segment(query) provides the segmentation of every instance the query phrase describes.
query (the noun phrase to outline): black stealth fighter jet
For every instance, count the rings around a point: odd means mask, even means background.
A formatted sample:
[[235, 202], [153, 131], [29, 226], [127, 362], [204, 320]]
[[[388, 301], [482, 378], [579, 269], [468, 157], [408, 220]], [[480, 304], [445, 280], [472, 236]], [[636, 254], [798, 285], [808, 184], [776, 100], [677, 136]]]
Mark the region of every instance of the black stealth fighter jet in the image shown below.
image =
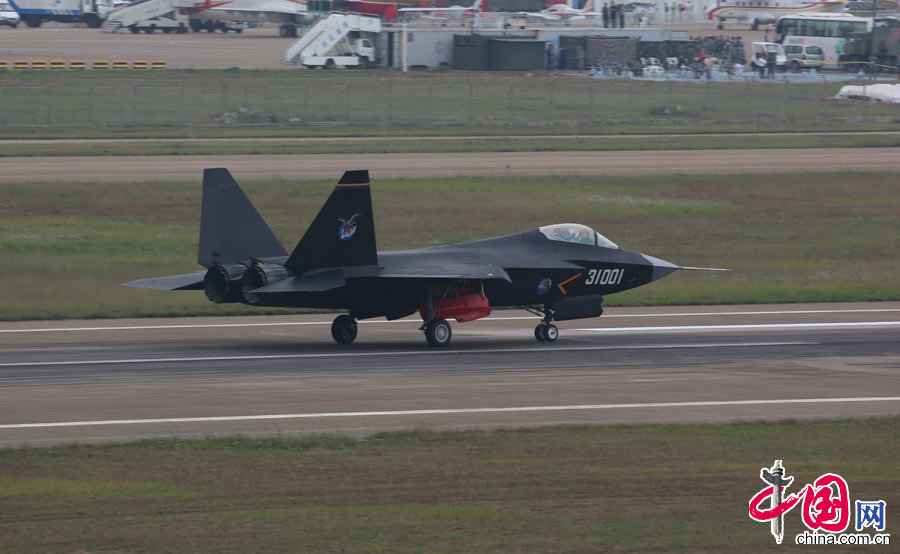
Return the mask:
[[204, 290], [209, 300], [218, 303], [241, 302], [255, 306], [322, 308], [349, 311], [333, 320], [332, 335], [336, 343], [349, 344], [357, 337], [357, 319], [381, 317], [394, 320], [419, 312], [424, 322], [421, 328], [431, 346], [448, 346], [452, 337], [447, 318], [465, 322], [488, 316], [494, 306], [520, 306], [542, 317], [533, 334], [538, 341], [553, 342], [558, 338], [558, 328], [551, 322], [601, 316], [603, 296], [647, 284], [680, 269], [708, 269], [678, 266], [657, 258], [621, 248], [587, 226], [569, 223], [550, 225], [514, 234], [471, 242], [403, 251], [377, 252], [368, 171], [363, 170], [346, 172], [292, 253], [288, 254], [226, 168], [204, 170], [198, 263], [208, 270], [195, 273], [132, 281], [123, 286], [168, 290]]

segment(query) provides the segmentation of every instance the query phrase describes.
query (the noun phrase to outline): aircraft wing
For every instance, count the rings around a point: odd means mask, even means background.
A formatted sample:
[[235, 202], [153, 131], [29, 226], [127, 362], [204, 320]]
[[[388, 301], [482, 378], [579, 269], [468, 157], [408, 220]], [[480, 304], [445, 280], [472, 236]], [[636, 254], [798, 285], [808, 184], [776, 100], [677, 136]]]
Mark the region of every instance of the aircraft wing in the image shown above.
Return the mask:
[[[496, 279], [502, 279], [511, 282], [511, 278], [502, 267], [492, 265], [476, 264], [447, 264], [433, 267], [423, 266], [412, 268], [408, 271], [401, 269], [386, 272], [372, 273], [368, 269], [360, 272], [350, 270], [350, 277], [372, 277], [380, 279], [475, 279], [479, 280]], [[267, 294], [301, 292], [320, 292], [338, 288], [345, 285], [347, 276], [343, 268], [336, 268], [319, 271], [313, 271], [300, 276], [293, 277], [250, 291], [255, 294]]]
[[144, 288], [158, 290], [202, 290], [204, 287], [204, 279], [205, 271], [194, 272], [194, 273], [151, 278], [137, 280], [125, 283], [121, 286], [137, 288]]
[[490, 264], [469, 264], [451, 263], [446, 265], [434, 266], [420, 266], [411, 268], [407, 270], [391, 270], [378, 274], [377, 278], [416, 279], [477, 279], [482, 280], [501, 279], [512, 283], [510, 276], [502, 267]]

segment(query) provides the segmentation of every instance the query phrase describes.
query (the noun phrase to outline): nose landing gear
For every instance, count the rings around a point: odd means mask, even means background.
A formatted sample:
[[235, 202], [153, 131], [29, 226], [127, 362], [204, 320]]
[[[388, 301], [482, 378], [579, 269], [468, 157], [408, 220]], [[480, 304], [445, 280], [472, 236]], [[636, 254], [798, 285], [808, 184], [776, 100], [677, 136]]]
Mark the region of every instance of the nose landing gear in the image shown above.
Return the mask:
[[534, 334], [536, 339], [540, 342], [554, 342], [558, 337], [558, 329], [553, 323], [540, 323], [535, 327]]
[[557, 340], [559, 333], [558, 328], [552, 322], [554, 316], [549, 304], [545, 304], [541, 310], [531, 307], [523, 307], [524, 309], [542, 317], [542, 321], [535, 327], [534, 332], [535, 339], [540, 342], [546, 342], [551, 343]]

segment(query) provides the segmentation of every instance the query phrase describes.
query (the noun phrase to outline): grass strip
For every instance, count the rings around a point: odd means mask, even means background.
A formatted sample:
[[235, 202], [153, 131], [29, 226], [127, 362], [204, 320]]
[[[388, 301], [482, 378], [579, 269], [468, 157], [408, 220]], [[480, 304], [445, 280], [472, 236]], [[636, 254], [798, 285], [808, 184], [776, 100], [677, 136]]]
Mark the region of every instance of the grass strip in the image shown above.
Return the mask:
[[[608, 297], [608, 305], [633, 305], [900, 300], [900, 266], [900, 179], [896, 173], [861, 173], [643, 176], [639, 177], [578, 176], [381, 180], [374, 183], [373, 198], [379, 250], [396, 250], [465, 241], [511, 233], [551, 223], [571, 221], [588, 224], [622, 246], [685, 265], [732, 268], [732, 273], [681, 272], [650, 285]], [[210, 304], [199, 291], [167, 292], [121, 288], [118, 284], [139, 278], [195, 271], [201, 188], [199, 182], [148, 182], [144, 183], [38, 183], [0, 184], [0, 270], [0, 278], [9, 294], [0, 295], [0, 319], [23, 319], [277, 313], [282, 311]], [[285, 180], [242, 182], [246, 191], [288, 250], [292, 250], [333, 187], [334, 180], [297, 183]]]
[[[306, 551], [477, 552], [510, 551], [595, 552], [761, 552], [775, 545], [767, 524], [752, 522], [747, 513], [748, 499], [765, 486], [758, 471], [780, 458], [794, 479], [793, 493], [826, 472], [838, 473], [848, 481], [851, 500], [885, 500], [888, 507], [900, 504], [900, 442], [896, 431], [900, 416], [867, 419], [686, 425], [568, 426], [493, 431], [381, 433], [362, 439], [330, 436], [143, 441], [125, 444], [0, 450], [0, 536], [4, 552], [289, 552]], [[785, 549], [803, 529], [800, 506], [785, 516]]]
[[634, 132], [639, 128], [646, 132], [713, 132], [773, 130], [891, 130], [896, 126], [897, 114], [894, 106], [831, 100], [842, 84], [799, 80], [775, 83], [648, 82], [635, 80], [595, 80], [582, 76], [553, 73], [433, 72], [421, 74], [400, 74], [396, 72], [189, 71], [172, 70], [163, 74], [76, 72], [13, 72], [6, 75], [0, 88], [0, 138], [168, 136], [330, 136], [346, 134], [489, 134], [571, 132], [573, 128], [585, 129], [582, 133]]

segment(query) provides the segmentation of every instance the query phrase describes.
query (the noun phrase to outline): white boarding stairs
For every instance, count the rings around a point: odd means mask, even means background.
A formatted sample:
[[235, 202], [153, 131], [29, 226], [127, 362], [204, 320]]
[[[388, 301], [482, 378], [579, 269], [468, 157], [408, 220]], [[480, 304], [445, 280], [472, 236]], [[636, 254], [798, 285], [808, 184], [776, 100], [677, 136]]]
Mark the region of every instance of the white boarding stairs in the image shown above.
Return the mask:
[[309, 56], [325, 56], [343, 39], [352, 31], [381, 32], [381, 18], [349, 14], [333, 13], [318, 21], [308, 30], [286, 51], [283, 63], [294, 63], [299, 59]]
[[162, 16], [180, 8], [191, 8], [204, 5], [202, 1], [188, 0], [143, 0], [123, 7], [116, 10], [109, 15], [104, 31], [111, 32], [151, 19]]

